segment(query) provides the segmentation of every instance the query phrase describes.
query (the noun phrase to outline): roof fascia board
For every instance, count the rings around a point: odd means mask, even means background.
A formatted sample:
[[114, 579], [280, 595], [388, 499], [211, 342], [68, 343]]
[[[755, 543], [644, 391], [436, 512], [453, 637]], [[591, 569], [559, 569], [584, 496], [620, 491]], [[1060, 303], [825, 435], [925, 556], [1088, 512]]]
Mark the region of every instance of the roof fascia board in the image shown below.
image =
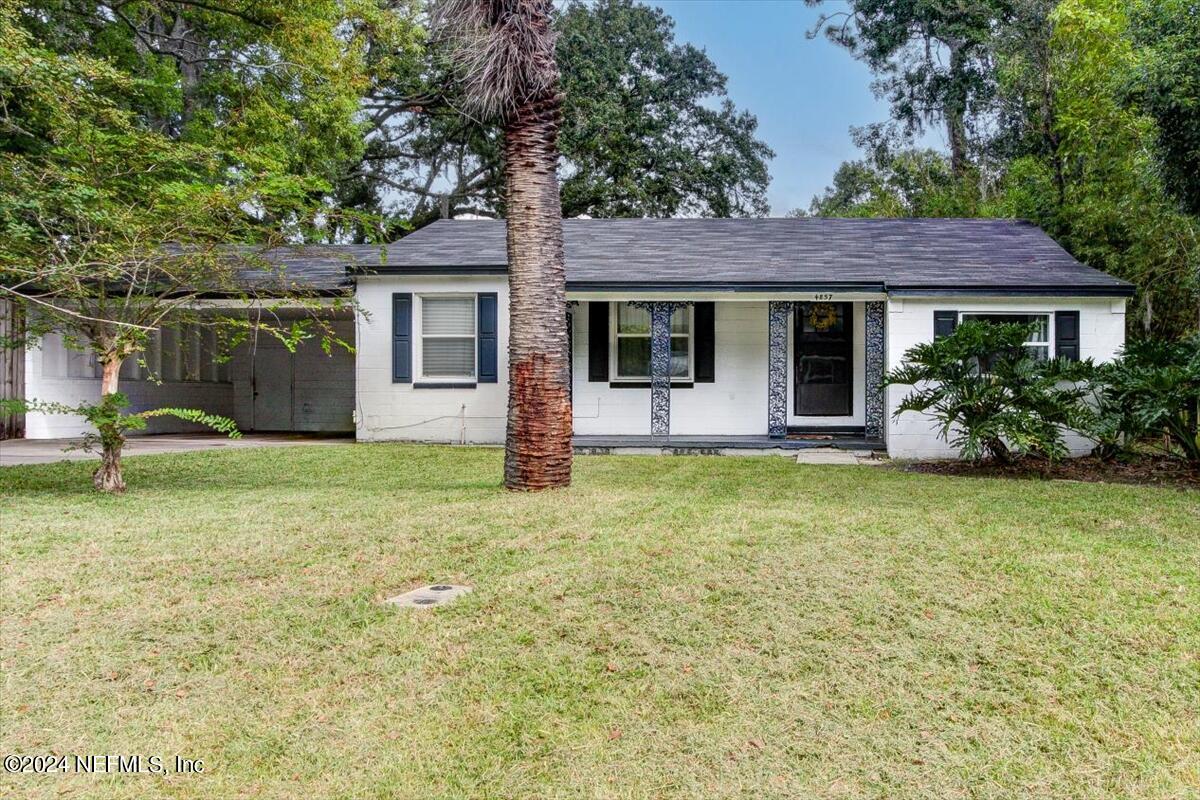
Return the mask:
[[883, 294], [884, 288], [883, 283], [861, 282], [745, 282], [724, 281], [718, 282], [666, 281], [644, 282], [578, 281], [567, 280], [567, 292], [590, 293], [637, 292], [642, 293], [677, 293], [681, 291], [733, 293], [817, 293], [858, 292]]
[[[964, 286], [888, 286], [882, 283], [825, 281], [819, 282], [659, 281], [645, 282], [575, 281], [567, 280], [567, 291], [574, 294], [599, 295], [703, 293], [765, 294], [776, 298], [784, 294], [804, 295], [822, 293], [843, 294], [854, 293], [876, 296], [911, 297], [939, 297], [961, 295], [972, 295], [1036, 297], [1131, 297], [1135, 290], [1131, 284], [1108, 286], [1051, 285], [1047, 286], [978, 285]], [[385, 265], [372, 267], [349, 265], [346, 270], [355, 277], [368, 277], [373, 275], [415, 277], [488, 276], [508, 274], [507, 265], [438, 265], [417, 267]]]
[[346, 290], [335, 294], [327, 293], [313, 293], [299, 297], [294, 296], [266, 294], [249, 298], [224, 295], [198, 295], [185, 305], [197, 308], [253, 309], [262, 307], [283, 308], [334, 307], [352, 301], [353, 295]]
[[882, 292], [844, 291], [840, 290], [795, 292], [791, 291], [749, 292], [738, 291], [642, 290], [577, 292], [568, 287], [567, 296], [570, 301], [610, 301], [619, 302], [645, 300], [659, 298], [666, 300], [700, 302], [708, 301], [737, 302], [791, 301], [804, 302], [823, 301], [838, 302], [875, 301], [885, 300], [887, 295]]
[[908, 298], [962, 296], [1029, 297], [1131, 297], [1134, 293], [1134, 286], [1091, 287], [1075, 286], [1014, 287], [1008, 286], [979, 286], [957, 287], [948, 286], [932, 288], [890, 288], [887, 293], [891, 297], [904, 297]]

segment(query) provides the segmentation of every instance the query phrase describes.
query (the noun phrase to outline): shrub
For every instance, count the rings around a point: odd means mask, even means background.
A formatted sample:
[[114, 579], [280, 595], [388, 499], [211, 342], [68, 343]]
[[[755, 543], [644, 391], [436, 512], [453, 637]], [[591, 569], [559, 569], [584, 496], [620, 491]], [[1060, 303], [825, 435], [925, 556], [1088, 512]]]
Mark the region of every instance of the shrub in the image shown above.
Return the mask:
[[1100, 455], [1110, 457], [1133, 444], [1152, 439], [1162, 442], [1166, 452], [1200, 464], [1200, 435], [1197, 428], [1197, 418], [1200, 411], [1200, 333], [1175, 341], [1146, 339], [1129, 342], [1119, 359], [1096, 367], [1094, 376], [1095, 416], [1084, 430], [1098, 445], [1097, 450]]
[[939, 435], [967, 459], [977, 461], [989, 458], [1004, 462], [1016, 455], [1034, 455], [1056, 460], [1068, 453], [1062, 432], [1079, 424], [1086, 386], [1080, 383], [1092, 370], [1091, 364], [1038, 360], [1023, 345], [1030, 337], [1030, 326], [971, 321], [960, 324], [952, 334], [929, 343], [922, 343], [906, 351], [904, 363], [886, 376], [885, 385], [910, 385], [914, 389], [900, 404], [894, 416], [910, 411], [928, 414], [940, 423]]

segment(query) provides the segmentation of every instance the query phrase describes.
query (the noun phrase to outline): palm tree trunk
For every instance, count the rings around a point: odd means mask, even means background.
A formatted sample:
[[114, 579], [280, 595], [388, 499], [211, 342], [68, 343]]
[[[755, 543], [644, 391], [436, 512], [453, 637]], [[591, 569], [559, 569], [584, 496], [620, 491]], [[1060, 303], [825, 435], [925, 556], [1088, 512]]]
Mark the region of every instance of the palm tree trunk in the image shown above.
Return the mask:
[[556, 94], [523, 104], [505, 123], [505, 167], [507, 183], [507, 243], [509, 270], [509, 398], [504, 477], [507, 489], [536, 490], [569, 485], [572, 459], [572, 419], [561, 207], [557, 174], [557, 136], [561, 118], [561, 96]]

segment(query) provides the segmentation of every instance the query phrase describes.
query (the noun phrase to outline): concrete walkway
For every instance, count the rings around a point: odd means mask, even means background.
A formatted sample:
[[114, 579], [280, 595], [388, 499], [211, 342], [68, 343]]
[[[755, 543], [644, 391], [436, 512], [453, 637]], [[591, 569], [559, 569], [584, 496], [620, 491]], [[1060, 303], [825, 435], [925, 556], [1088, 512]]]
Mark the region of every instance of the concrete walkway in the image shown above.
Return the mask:
[[[353, 439], [349, 434], [344, 437], [295, 434], [245, 434], [241, 439], [232, 439], [220, 434], [163, 434], [130, 437], [123, 451], [123, 456], [189, 452], [216, 449], [235, 449], [253, 447], [284, 447], [302, 445], [328, 445], [353, 443]], [[0, 441], [0, 467], [24, 464], [34, 464], [96, 459], [97, 455], [77, 450], [64, 452], [63, 447], [80, 443], [81, 439], [51, 439], [33, 440], [17, 439]]]

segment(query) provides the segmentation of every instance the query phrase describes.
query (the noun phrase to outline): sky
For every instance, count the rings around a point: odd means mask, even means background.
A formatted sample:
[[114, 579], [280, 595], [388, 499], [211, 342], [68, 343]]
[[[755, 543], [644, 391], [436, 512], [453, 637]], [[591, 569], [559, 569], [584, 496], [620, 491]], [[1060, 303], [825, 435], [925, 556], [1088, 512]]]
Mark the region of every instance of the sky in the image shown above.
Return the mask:
[[[795, 208], [807, 208], [814, 195], [822, 193], [842, 161], [860, 156], [849, 135], [849, 128], [889, 119], [887, 102], [875, 99], [870, 88], [872, 77], [868, 69], [822, 36], [809, 40], [805, 35], [819, 17], [820, 9], [808, 7], [802, 0], [644, 0], [668, 13], [676, 21], [676, 40], [703, 48], [728, 80], [728, 94], [737, 107], [755, 114], [759, 122], [759, 137], [777, 153], [770, 166], [772, 180], [768, 194], [772, 216], [781, 216]], [[944, 150], [944, 137], [933, 131], [923, 139], [923, 144]], [[834, 11], [843, 4], [829, 3]]]

